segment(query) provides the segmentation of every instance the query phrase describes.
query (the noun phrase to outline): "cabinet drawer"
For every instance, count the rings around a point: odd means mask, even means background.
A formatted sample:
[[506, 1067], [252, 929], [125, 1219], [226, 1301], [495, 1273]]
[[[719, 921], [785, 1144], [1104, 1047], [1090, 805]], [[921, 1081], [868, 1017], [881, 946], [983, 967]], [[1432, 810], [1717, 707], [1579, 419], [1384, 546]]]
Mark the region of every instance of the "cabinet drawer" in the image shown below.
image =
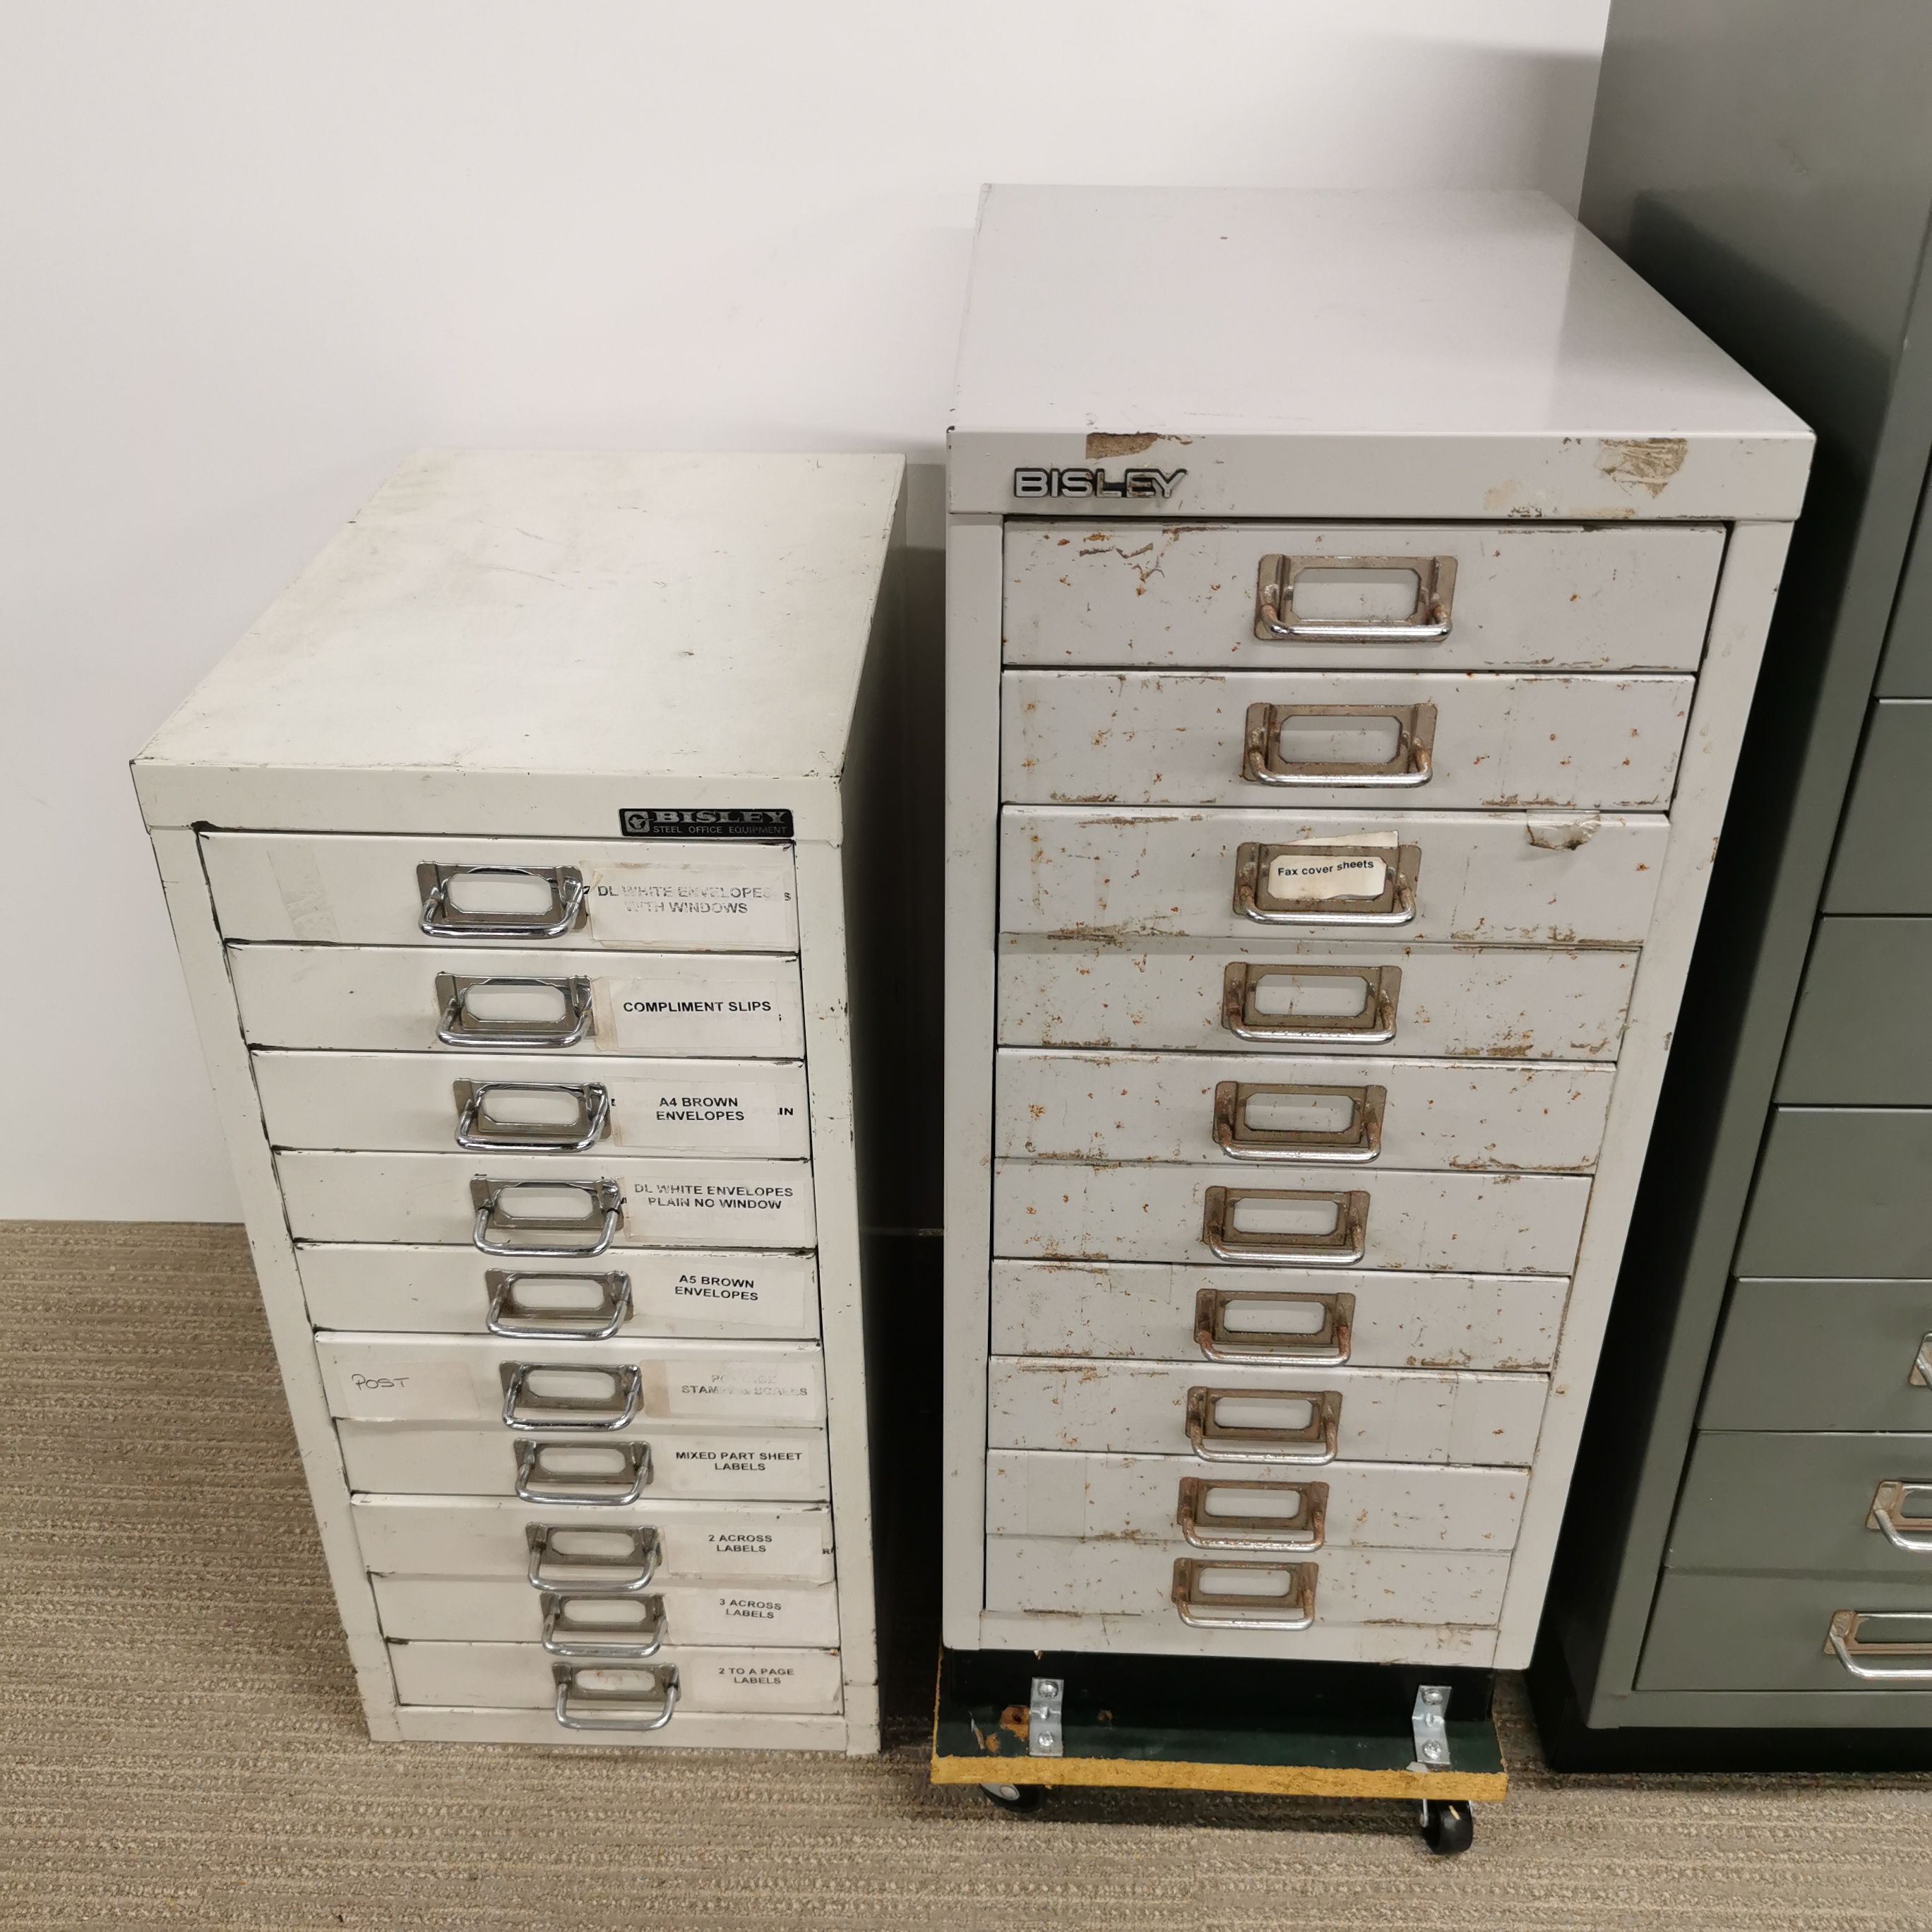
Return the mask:
[[519, 1244], [512, 1260], [567, 1247], [572, 1258], [593, 1256], [608, 1225], [610, 1246], [807, 1247], [816, 1240], [810, 1166], [806, 1162], [644, 1159], [597, 1151], [583, 1156], [284, 1151], [274, 1156], [290, 1232], [298, 1241], [457, 1244], [476, 1250], [478, 1228], [493, 1248]]
[[[1544, 820], [1517, 814], [1120, 812], [1105, 817], [1059, 807], [1007, 807], [1001, 813], [1000, 920], [1004, 932], [1054, 936], [1184, 934], [1250, 940], [1266, 934], [1376, 940], [1450, 940], [1529, 945], [1640, 942], [1647, 929], [1670, 828], [1660, 817]], [[1330, 866], [1345, 866], [1352, 883], [1380, 887], [1378, 898], [1312, 899], [1270, 905], [1268, 880]], [[1252, 891], [1267, 920], [1235, 910], [1237, 890]], [[1241, 882], [1243, 849], [1252, 848], [1260, 881]]]
[[998, 1039], [1000, 1045], [1277, 1054], [1321, 1052], [1614, 1061], [1618, 1053], [1638, 952], [1618, 950], [1519, 950], [1294, 941], [1198, 944], [1184, 938], [1156, 939], [1130, 950], [1010, 936], [1002, 940], [998, 964]]
[[[1932, 1682], [1909, 1678], [1864, 1680], [1854, 1675], [1828, 1647], [1833, 1619], [1839, 1613], [1904, 1612], [1906, 1622], [1862, 1624], [1853, 1635], [1864, 1643], [1904, 1642], [1926, 1647], [1920, 1655], [1854, 1658], [1863, 1669], [1932, 1670], [1932, 1578], [1913, 1584], [1736, 1573], [1706, 1574], [1678, 1571], [1662, 1576], [1635, 1682], [1638, 1690], [1802, 1690], [1857, 1693], [1874, 1701], [1905, 1705], [1907, 1722], [1932, 1722]], [[1834, 1700], [1837, 1717], [1821, 1714], [1816, 1722], [1887, 1721], [1883, 1718], [1847, 1718]]]
[[[1192, 1588], [1202, 1596], [1252, 1599], [1232, 1612], [1264, 1619], [1289, 1616], [1292, 1566], [1313, 1570], [1312, 1627], [1336, 1624], [1493, 1624], [1498, 1616], [1510, 1560], [1508, 1552], [1324, 1550], [1301, 1560], [1201, 1557]], [[1177, 1565], [1190, 1561], [1170, 1548], [1114, 1540], [1095, 1541], [991, 1536], [987, 1539], [986, 1608], [994, 1612], [1143, 1617], [1184, 1628], [1196, 1628], [1174, 1601]]]
[[[526, 1066], [556, 1055], [620, 1054], [798, 1059], [804, 1053], [802, 998], [796, 958], [760, 955], [638, 954], [615, 962], [605, 953], [511, 946], [464, 949], [452, 943], [434, 948], [230, 944], [226, 951], [246, 1038], [256, 1046], [394, 1052], [449, 1051], [438, 1040], [440, 1029], [488, 1045], [490, 1031], [508, 1027], [562, 1042], [588, 1017], [581, 1039], [525, 1050]], [[477, 980], [536, 982], [476, 987]]]
[[[1442, 670], [1519, 666], [1540, 670], [1694, 670], [1699, 663], [1724, 544], [1721, 528], [1691, 526], [1276, 525], [1170, 526], [1132, 521], [1119, 527], [1010, 520], [1005, 525], [1004, 662], [1016, 665], [1206, 665], [1218, 670], [1328, 668]], [[1287, 616], [1337, 625], [1409, 619], [1418, 603], [1418, 574], [1440, 556], [1455, 562], [1446, 636], [1424, 642], [1335, 636], [1263, 641], [1256, 637], [1264, 557], [1336, 560], [1302, 578]], [[1370, 559], [1396, 566], [1366, 574], [1340, 568], [1342, 560]]]
[[636, 1419], [781, 1428], [818, 1426], [825, 1418], [823, 1364], [817, 1344], [743, 1341], [724, 1346], [702, 1340], [507, 1341], [493, 1337], [330, 1335], [318, 1336], [316, 1351], [332, 1415], [364, 1420], [496, 1422], [534, 1434], [623, 1426]]
[[[833, 1575], [831, 1514], [823, 1506], [740, 1507], [661, 1497], [590, 1514], [579, 1508], [488, 1498], [358, 1496], [352, 1499], [352, 1513], [365, 1563], [372, 1572], [420, 1576], [526, 1577], [537, 1568], [547, 1588], [614, 1587], [650, 1570], [654, 1580], [667, 1582], [698, 1580], [829, 1581]], [[546, 1532], [536, 1550], [528, 1532]]]
[[618, 1260], [517, 1262], [479, 1255], [473, 1246], [317, 1244], [298, 1246], [296, 1253], [310, 1320], [318, 1329], [388, 1332], [482, 1333], [494, 1321], [504, 1332], [602, 1328], [621, 1316], [621, 1334], [816, 1339], [819, 1327], [815, 1258], [808, 1252], [627, 1250]]
[[1552, 1361], [1569, 1283], [1564, 1278], [1356, 1271], [1341, 1278], [1328, 1270], [998, 1261], [992, 1267], [991, 1349], [998, 1354], [1209, 1360], [1256, 1351], [1288, 1360], [1302, 1347], [1312, 1361], [1332, 1358], [1339, 1347], [1355, 1366], [1538, 1370]]
[[803, 1160], [811, 1153], [806, 1070], [800, 1063], [588, 1058], [559, 1070], [533, 1064], [529, 1055], [256, 1052], [251, 1057], [268, 1136], [278, 1148], [435, 1151], [469, 1147], [484, 1156], [532, 1134], [555, 1144], [536, 1149], [558, 1159], [582, 1157], [574, 1144], [657, 1154]]
[[1932, 1388], [1912, 1378], [1920, 1351], [1932, 1334], [1932, 1281], [1844, 1280], [1790, 1281], [1741, 1280], [1733, 1282], [1699, 1417], [1701, 1427], [1716, 1430], [1932, 1431]]
[[[572, 1663], [548, 1654], [539, 1643], [392, 1642], [388, 1649], [400, 1700], [405, 1704], [478, 1706], [501, 1708], [550, 1709], [556, 1697], [558, 1669], [571, 1672], [574, 1688], [586, 1694], [634, 1694], [645, 1714], [659, 1697], [668, 1672], [676, 1672], [676, 1709], [700, 1712], [836, 1714], [841, 1708], [841, 1664], [836, 1651], [664, 1648], [647, 1662], [638, 1664]], [[573, 1699], [571, 1709], [604, 1719], [622, 1713]], [[675, 1713], [664, 1730], [674, 1742]]]
[[1932, 1109], [1780, 1107], [1774, 1108], [1733, 1265], [1739, 1275], [1771, 1277], [1932, 1277], [1932, 1220], [1925, 1214], [1926, 1176], [1932, 1171]]
[[1928, 766], [1932, 766], [1932, 701], [1883, 699], [1873, 706], [1846, 803], [1822, 903], [1823, 910], [1836, 915], [1932, 914], [1932, 890], [1924, 858], [1927, 836], [1932, 832], [1932, 786], [1928, 784]]
[[1685, 1570], [1772, 1571], [1923, 1581], [1932, 1590], [1932, 1435], [1731, 1433], [1700, 1431], [1690, 1459], [1666, 1557], [1667, 1567]]
[[1002, 683], [1002, 800], [1016, 803], [1358, 808], [1368, 802], [1424, 809], [1573, 806], [1643, 810], [1669, 806], [1694, 684], [1690, 678], [1616, 678], [1316, 672], [1213, 675], [1007, 671]]
[[1566, 1274], [1574, 1261], [1591, 1184], [1582, 1177], [1375, 1171], [1347, 1175], [1240, 1177], [1181, 1166], [1090, 1167], [1064, 1162], [1000, 1162], [995, 1166], [992, 1249], [999, 1258], [1210, 1262], [1232, 1259], [1273, 1266], [1347, 1265], [1352, 1256], [1366, 1268]]
[[[676, 1646], [758, 1645], [832, 1648], [839, 1642], [836, 1586], [781, 1583], [766, 1588], [685, 1584], [654, 1589], [630, 1608], [636, 1621], [660, 1621], [666, 1642]], [[391, 1639], [444, 1642], [538, 1642], [545, 1619], [544, 1593], [532, 1590], [524, 1579], [456, 1579], [392, 1576], [372, 1579], [382, 1629]], [[589, 1615], [596, 1600], [579, 1598], [578, 1615]]]
[[995, 1154], [1047, 1161], [1199, 1162], [1247, 1177], [1357, 1172], [1372, 1162], [1394, 1168], [1588, 1172], [1596, 1162], [1614, 1074], [1610, 1067], [1246, 1055], [1112, 1055], [1004, 1049], [996, 1057]]
[[[218, 925], [226, 939], [386, 946], [554, 945], [558, 951], [617, 948], [686, 952], [796, 950], [797, 928], [793, 854], [788, 844], [481, 838], [209, 832], [200, 842]], [[441, 896], [430, 904], [437, 880], [418, 874], [423, 867], [443, 868]]]
[[826, 1438], [823, 1429], [720, 1430], [678, 1424], [634, 1422], [619, 1430], [532, 1436], [512, 1433], [495, 1420], [482, 1425], [341, 1420], [336, 1424], [345, 1471], [352, 1490], [380, 1495], [514, 1496], [522, 1489], [578, 1500], [586, 1510], [622, 1506], [621, 1498], [640, 1489], [646, 1496], [764, 1502], [824, 1502], [830, 1496]]
[[1547, 1382], [1543, 1376], [1324, 1368], [1052, 1360], [994, 1357], [989, 1360], [988, 1439], [992, 1448], [1192, 1456], [1198, 1433], [1204, 1454], [1233, 1476], [1252, 1461], [1300, 1463], [1311, 1476], [1328, 1460], [1526, 1466], [1535, 1448]]
[[1914, 994], [1932, 982], [1932, 919], [1822, 918], [1816, 927], [1801, 993], [1779, 1074], [1776, 1097], [1786, 1104], [1923, 1106], [1932, 1103], [1932, 1004]]
[[1169, 1546], [1174, 1554], [1208, 1553], [1267, 1555], [1252, 1544], [1318, 1534], [1318, 1548], [1357, 1547], [1506, 1552], [1513, 1547], [1527, 1489], [1526, 1471], [1338, 1462], [1317, 1468], [1255, 1462], [1234, 1468], [1191, 1456], [1120, 1456], [1030, 1450], [994, 1452], [988, 1463], [987, 1529], [994, 1536], [1128, 1540]]

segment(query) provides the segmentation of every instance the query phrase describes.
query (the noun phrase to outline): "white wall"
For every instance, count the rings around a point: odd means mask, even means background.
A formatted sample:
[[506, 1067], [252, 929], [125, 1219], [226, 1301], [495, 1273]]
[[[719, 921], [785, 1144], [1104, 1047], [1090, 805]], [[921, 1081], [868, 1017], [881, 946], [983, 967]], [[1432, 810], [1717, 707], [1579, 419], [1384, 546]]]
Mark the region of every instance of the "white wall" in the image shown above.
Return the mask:
[[233, 1219], [237, 1210], [124, 763], [157, 724], [410, 446], [427, 443], [888, 448], [938, 460], [977, 188], [982, 182], [1538, 186], [1574, 208], [1608, 0], [818, 0], [818, 4], [625, 0], [12, 1], [0, 16], [0, 743], [6, 917], [0, 962], [0, 1216]]

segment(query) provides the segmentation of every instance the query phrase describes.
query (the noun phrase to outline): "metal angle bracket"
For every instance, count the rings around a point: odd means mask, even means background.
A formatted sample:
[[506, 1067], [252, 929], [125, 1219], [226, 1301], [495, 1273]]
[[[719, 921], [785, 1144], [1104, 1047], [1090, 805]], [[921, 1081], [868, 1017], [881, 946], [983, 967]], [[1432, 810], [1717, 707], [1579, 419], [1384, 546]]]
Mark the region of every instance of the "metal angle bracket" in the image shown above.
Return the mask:
[[1028, 1750], [1030, 1757], [1059, 1757], [1064, 1755], [1063, 1718], [1064, 1683], [1060, 1678], [1032, 1678], [1028, 1709]]
[[1451, 1768], [1450, 1752], [1446, 1731], [1446, 1716], [1450, 1695], [1450, 1686], [1425, 1684], [1419, 1686], [1412, 1714], [1412, 1728], [1415, 1758], [1409, 1768], [1416, 1772], [1442, 1771]]

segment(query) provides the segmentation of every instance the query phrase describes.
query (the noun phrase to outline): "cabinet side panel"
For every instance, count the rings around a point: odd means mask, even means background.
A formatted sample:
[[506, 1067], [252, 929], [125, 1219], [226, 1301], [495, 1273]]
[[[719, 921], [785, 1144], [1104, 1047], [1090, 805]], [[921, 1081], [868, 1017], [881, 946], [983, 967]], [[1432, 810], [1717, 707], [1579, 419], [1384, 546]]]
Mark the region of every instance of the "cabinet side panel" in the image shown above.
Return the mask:
[[946, 596], [945, 1244], [943, 1640], [953, 1648], [978, 1648], [984, 1590], [984, 1522], [998, 875], [999, 698], [1002, 526], [999, 520], [952, 518], [949, 529]]

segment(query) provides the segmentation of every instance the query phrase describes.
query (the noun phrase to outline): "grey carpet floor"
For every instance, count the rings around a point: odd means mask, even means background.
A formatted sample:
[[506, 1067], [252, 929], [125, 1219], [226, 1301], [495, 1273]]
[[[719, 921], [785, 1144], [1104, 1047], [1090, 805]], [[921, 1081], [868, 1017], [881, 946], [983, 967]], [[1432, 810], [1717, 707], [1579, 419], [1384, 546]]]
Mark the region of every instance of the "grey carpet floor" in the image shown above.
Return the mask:
[[1559, 1778], [1542, 1768], [1520, 1688], [1505, 1686], [1510, 1798], [1479, 1812], [1476, 1848], [1457, 1862], [1431, 1858], [1402, 1806], [1208, 1796], [1061, 1793], [1036, 1817], [1010, 1819], [970, 1792], [931, 1788], [914, 1737], [874, 1760], [672, 1753], [626, 1755], [369, 1743], [363, 1733], [241, 1235], [225, 1227], [0, 1224], [0, 1925], [324, 1928], [944, 1928], [950, 1932], [1271, 1932], [1672, 1926], [1712, 1932], [1932, 1928], [1932, 1778]]

